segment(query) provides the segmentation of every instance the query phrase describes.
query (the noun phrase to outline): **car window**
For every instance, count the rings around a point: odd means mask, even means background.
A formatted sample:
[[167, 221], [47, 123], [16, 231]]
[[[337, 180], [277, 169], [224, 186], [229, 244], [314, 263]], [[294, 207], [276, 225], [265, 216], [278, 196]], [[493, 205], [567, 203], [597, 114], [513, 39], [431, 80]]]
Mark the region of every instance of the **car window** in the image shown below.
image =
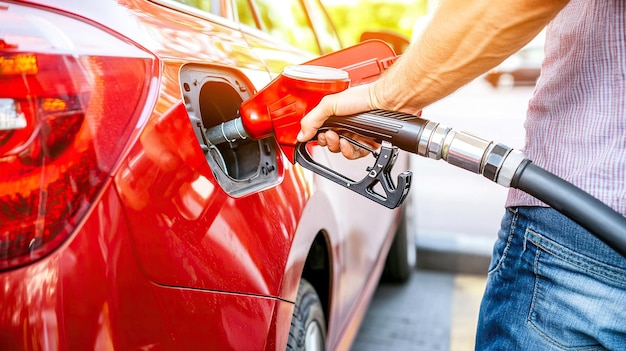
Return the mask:
[[195, 8], [204, 11], [211, 13], [215, 13], [213, 11], [220, 7], [218, 6], [220, 5], [215, 6], [214, 2], [216, 1], [214, 0], [175, 0], [173, 1], [178, 2]]
[[319, 44], [323, 55], [341, 49], [342, 45], [336, 30], [319, 0], [312, 0], [307, 2], [308, 11], [311, 22], [315, 28], [317, 35]]
[[242, 23], [255, 28], [259, 28], [260, 26], [256, 21], [249, 0], [234, 0], [236, 8], [238, 22]]
[[[258, 28], [272, 36], [304, 50], [318, 54], [320, 53], [315, 34], [300, 0], [252, 0], [252, 2], [257, 14], [258, 25], [253, 18], [244, 16], [239, 12], [239, 21], [244, 24]], [[236, 0], [238, 12], [247, 10], [249, 0]]]

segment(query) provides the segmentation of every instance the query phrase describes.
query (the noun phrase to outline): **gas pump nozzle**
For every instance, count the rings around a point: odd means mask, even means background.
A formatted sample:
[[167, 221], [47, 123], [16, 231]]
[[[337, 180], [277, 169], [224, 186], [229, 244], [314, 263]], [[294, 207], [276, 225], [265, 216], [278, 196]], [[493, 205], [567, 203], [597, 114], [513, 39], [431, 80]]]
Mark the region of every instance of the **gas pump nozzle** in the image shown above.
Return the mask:
[[[348, 74], [340, 69], [308, 65], [286, 67], [283, 74], [241, 106], [238, 118], [221, 124], [206, 131], [206, 138], [210, 143], [215, 144], [246, 138], [260, 139], [273, 135], [290, 162], [295, 163], [389, 208], [395, 208], [403, 202], [409, 192], [412, 175], [410, 171], [401, 172], [394, 183], [391, 173], [400, 149], [434, 159], [442, 159], [452, 164], [482, 175], [509, 187], [512, 175], [523, 159], [520, 154], [511, 158], [515, 161], [506, 163], [506, 172], [500, 172], [512, 150], [463, 132], [457, 132], [438, 124], [416, 116], [396, 112], [377, 110], [350, 116], [330, 117], [319, 131], [331, 130], [351, 132], [375, 140], [383, 146], [378, 150], [369, 150], [376, 159], [374, 165], [367, 168], [365, 177], [357, 182], [315, 161], [306, 148], [308, 143], [298, 143], [296, 137], [300, 129], [300, 120], [326, 95], [346, 89], [349, 85]], [[380, 183], [383, 193], [378, 192], [375, 188]], [[349, 139], [349, 141], [367, 149], [367, 147]]]
[[[287, 66], [280, 76], [252, 97], [242, 103], [237, 118], [208, 129], [205, 133], [205, 139], [213, 145], [247, 138], [262, 139], [273, 135], [285, 155], [291, 163], [297, 163], [310, 170], [389, 208], [394, 208], [400, 205], [406, 197], [410, 188], [411, 172], [400, 173], [395, 184], [390, 173], [398, 154], [398, 148], [383, 138], [372, 138], [379, 142], [384, 142], [379, 151], [370, 150], [376, 158], [376, 163], [366, 170], [367, 176], [359, 181], [355, 181], [316, 162], [307, 151], [306, 143], [298, 144], [296, 137], [300, 130], [300, 120], [326, 95], [344, 90], [350, 86], [349, 74], [343, 70], [329, 67], [312, 65]], [[379, 119], [376, 114], [355, 116], [346, 120], [353, 123], [346, 124], [340, 119], [329, 120], [322, 130], [335, 127], [367, 136], [378, 135], [375, 120]], [[380, 117], [382, 125], [388, 125], [392, 118]], [[383, 193], [374, 189], [380, 183]]]

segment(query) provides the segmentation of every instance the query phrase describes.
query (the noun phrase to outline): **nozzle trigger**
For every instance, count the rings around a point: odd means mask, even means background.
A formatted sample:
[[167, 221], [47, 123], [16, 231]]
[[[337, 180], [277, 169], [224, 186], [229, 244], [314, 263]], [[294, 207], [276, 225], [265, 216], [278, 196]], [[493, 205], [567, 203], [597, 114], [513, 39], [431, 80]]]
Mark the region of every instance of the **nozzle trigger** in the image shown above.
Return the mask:
[[[399, 148], [384, 140], [378, 153], [372, 152], [376, 158], [375, 164], [367, 169], [367, 175], [359, 181], [355, 181], [331, 169], [316, 162], [308, 152], [306, 147], [306, 143], [301, 143], [297, 145], [295, 159], [301, 166], [334, 182], [360, 194], [365, 197], [391, 209], [400, 206], [408, 194], [411, 185], [412, 173], [409, 171], [405, 171], [398, 175], [396, 184], [394, 184], [391, 173], [399, 152]], [[374, 187], [379, 183], [385, 194], [378, 193]]]

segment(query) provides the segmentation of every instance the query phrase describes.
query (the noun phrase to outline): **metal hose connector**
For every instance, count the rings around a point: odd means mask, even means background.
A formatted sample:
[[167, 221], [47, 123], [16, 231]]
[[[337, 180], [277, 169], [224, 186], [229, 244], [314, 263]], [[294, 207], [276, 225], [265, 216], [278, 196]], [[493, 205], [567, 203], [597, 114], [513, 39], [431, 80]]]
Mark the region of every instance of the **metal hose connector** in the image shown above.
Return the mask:
[[467, 132], [457, 131], [435, 122], [429, 121], [424, 127], [420, 137], [417, 154], [426, 157], [437, 160], [442, 159], [450, 164], [481, 175], [505, 187], [510, 187], [513, 176], [520, 165], [525, 159], [522, 153], [509, 147], [486, 140]]

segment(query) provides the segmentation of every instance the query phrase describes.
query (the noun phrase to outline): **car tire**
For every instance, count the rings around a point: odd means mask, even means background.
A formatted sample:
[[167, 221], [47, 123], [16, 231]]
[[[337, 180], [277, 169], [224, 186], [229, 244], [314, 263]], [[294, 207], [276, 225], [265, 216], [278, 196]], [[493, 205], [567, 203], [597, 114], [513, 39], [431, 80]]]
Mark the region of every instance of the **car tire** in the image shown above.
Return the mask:
[[412, 233], [408, 230], [407, 225], [406, 211], [403, 207], [403, 214], [402, 219], [398, 228], [387, 256], [381, 280], [385, 282], [398, 283], [402, 283], [408, 280], [415, 266], [416, 260], [416, 252], [415, 241]]
[[325, 345], [326, 339], [326, 323], [322, 304], [316, 291], [312, 285], [304, 279], [301, 279], [299, 286], [290, 328], [289, 336], [286, 351], [324, 351], [326, 347]]

